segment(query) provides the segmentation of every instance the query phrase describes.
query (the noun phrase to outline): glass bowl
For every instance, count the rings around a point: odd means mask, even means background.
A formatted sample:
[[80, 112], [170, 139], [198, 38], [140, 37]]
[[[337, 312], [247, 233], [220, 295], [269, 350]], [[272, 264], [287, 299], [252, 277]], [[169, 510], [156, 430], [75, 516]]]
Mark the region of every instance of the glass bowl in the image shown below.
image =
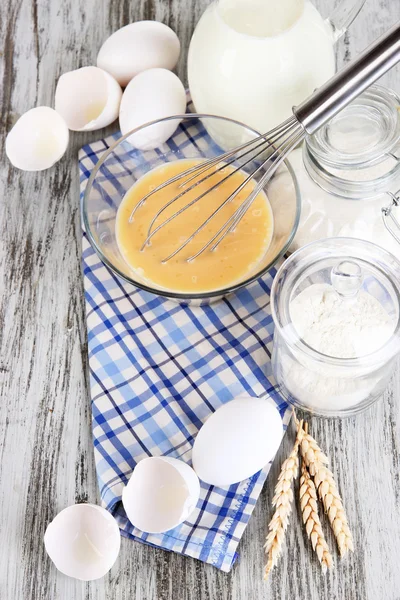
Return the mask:
[[[93, 169], [84, 194], [82, 210], [83, 221], [90, 243], [101, 259], [116, 275], [138, 288], [185, 303], [208, 303], [251, 283], [273, 267], [286, 252], [296, 232], [300, 215], [300, 199], [297, 182], [291, 167], [287, 162], [283, 162], [273, 177], [263, 188], [269, 199], [274, 219], [274, 234], [265, 255], [253, 271], [249, 271], [244, 278], [227, 287], [195, 293], [185, 293], [160, 287], [142, 277], [125, 262], [119, 250], [116, 238], [116, 215], [125, 194], [138, 179], [154, 168], [168, 162], [191, 158], [212, 158], [259, 135], [257, 132], [234, 120], [210, 115], [189, 114], [154, 121], [130, 132], [116, 141], [102, 156]], [[164, 143], [157, 143], [161, 128], [176, 132]], [[135, 148], [127, 139], [133, 134], [141, 149]]]

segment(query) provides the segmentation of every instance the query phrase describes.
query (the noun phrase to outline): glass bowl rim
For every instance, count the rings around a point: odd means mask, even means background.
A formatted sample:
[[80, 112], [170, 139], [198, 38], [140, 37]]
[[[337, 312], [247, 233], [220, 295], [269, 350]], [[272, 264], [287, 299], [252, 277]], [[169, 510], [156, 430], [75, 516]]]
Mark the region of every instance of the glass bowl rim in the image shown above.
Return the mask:
[[195, 300], [203, 300], [221, 297], [236, 291], [251, 284], [270, 270], [287, 251], [291, 244], [297, 231], [300, 219], [301, 209], [301, 199], [299, 185], [294, 170], [286, 158], [282, 161], [289, 173], [294, 186], [296, 200], [296, 211], [293, 226], [284, 246], [271, 262], [252, 276], [245, 280], [234, 283], [227, 287], [203, 292], [193, 293], [175, 292], [171, 290], [154, 288], [144, 283], [133, 280], [119, 270], [103, 253], [95, 241], [90, 228], [87, 209], [89, 196], [93, 186], [93, 182], [99, 170], [116, 147], [126, 140], [130, 135], [148, 127], [159, 123], [177, 119], [181, 121], [185, 119], [214, 119], [229, 122], [246, 129], [257, 136], [263, 135], [256, 130], [235, 119], [204, 113], [184, 113], [150, 121], [130, 131], [116, 140], [102, 155], [93, 168], [86, 185], [82, 202], [82, 219], [86, 233], [91, 245], [103, 263], [114, 273], [128, 283], [147, 292], [167, 298], [184, 301]]

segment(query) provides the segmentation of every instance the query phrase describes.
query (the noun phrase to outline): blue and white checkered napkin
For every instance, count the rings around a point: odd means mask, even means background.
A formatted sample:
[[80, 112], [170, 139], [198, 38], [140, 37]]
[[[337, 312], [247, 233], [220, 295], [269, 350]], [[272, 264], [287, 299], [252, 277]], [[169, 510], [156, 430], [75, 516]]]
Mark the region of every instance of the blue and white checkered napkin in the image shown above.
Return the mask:
[[[269, 466], [249, 479], [224, 490], [201, 483], [201, 494], [196, 510], [183, 524], [165, 534], [146, 534], [133, 527], [127, 519], [121, 503], [122, 491], [138, 461], [149, 456], [169, 456], [190, 462], [192, 445], [199, 429], [209, 416], [222, 404], [243, 392], [262, 397], [270, 396], [276, 403], [286, 426], [290, 416], [287, 406], [272, 386], [270, 358], [273, 325], [269, 307], [269, 297], [274, 271], [247, 288], [210, 306], [194, 307], [180, 305], [137, 289], [118, 279], [98, 258], [83, 231], [83, 266], [87, 316], [89, 363], [90, 367], [95, 459], [102, 501], [117, 519], [123, 535], [155, 546], [187, 555], [211, 564], [224, 571], [229, 571], [237, 557], [236, 549], [253, 510], [269, 470]], [[85, 146], [79, 154], [81, 190], [82, 195], [92, 168], [104, 152], [120, 135], [116, 134], [104, 140]]]

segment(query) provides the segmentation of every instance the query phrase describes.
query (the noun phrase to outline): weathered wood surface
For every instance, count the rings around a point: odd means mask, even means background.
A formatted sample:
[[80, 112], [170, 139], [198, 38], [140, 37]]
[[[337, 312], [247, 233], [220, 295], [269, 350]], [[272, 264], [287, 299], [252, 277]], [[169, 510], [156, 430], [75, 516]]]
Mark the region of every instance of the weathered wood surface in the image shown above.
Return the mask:
[[[332, 457], [355, 535], [356, 554], [337, 566], [334, 572], [323, 577], [304, 537], [298, 514], [290, 527], [282, 559], [267, 584], [262, 581], [263, 544], [267, 521], [271, 515], [272, 484], [291, 441], [286, 438], [240, 547], [241, 561], [229, 575], [190, 559], [123, 540], [118, 563], [104, 580], [91, 583], [76, 582], [59, 574], [45, 554], [42, 539], [47, 524], [61, 508], [78, 501], [98, 501], [91, 440], [83, 295], [80, 267], [80, 235], [77, 154], [80, 145], [104, 133], [74, 134], [66, 157], [53, 169], [37, 174], [19, 172], [9, 165], [4, 154], [4, 136], [19, 115], [35, 105], [52, 104], [56, 79], [62, 72], [94, 62], [101, 43], [112, 31], [131, 21], [144, 18], [165, 21], [177, 31], [183, 47], [178, 73], [185, 80], [186, 51], [194, 25], [208, 2], [201, 0], [1, 0], [0, 9], [1, 145], [1, 239], [0, 381], [1, 391], [0, 428], [0, 600], [260, 600], [285, 599], [318, 600], [400, 600], [400, 380], [398, 372], [384, 398], [365, 414], [348, 421], [312, 420], [312, 429]], [[338, 61], [349, 60], [400, 16], [400, 0], [369, 0], [350, 33], [338, 45]], [[385, 77], [385, 82], [400, 91], [399, 68]], [[333, 2], [320, 0], [320, 7], [326, 15]]]

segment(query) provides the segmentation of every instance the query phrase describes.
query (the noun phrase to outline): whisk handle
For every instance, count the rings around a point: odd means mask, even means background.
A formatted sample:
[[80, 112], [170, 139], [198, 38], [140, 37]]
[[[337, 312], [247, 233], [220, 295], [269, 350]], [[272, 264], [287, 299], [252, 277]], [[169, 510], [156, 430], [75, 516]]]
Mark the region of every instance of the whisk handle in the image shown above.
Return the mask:
[[340, 71], [326, 83], [315, 91], [312, 95], [298, 106], [293, 108], [293, 112], [308, 134], [313, 134], [336, 114], [340, 111], [400, 60], [400, 20], [396, 25], [369, 47], [356, 59]]

